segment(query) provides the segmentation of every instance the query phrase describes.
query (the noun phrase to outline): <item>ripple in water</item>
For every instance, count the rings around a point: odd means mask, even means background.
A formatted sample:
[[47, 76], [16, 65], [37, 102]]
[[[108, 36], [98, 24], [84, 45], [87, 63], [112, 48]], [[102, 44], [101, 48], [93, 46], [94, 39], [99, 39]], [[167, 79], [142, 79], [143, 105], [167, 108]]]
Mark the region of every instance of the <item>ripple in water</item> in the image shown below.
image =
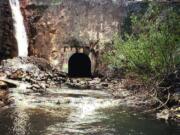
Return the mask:
[[103, 91], [89, 90], [76, 90], [64, 88], [65, 89], [49, 89], [46, 95], [43, 95], [29, 91], [26, 91], [25, 84], [23, 84], [23, 88], [20, 84], [20, 87], [11, 91], [13, 92], [10, 94], [11, 98], [15, 100], [15, 104], [10, 109], [0, 112], [0, 134], [5, 135], [179, 135], [179, 126], [175, 124], [171, 123], [168, 124], [163, 122], [134, 112], [124, 107], [120, 106], [120, 101], [115, 99], [111, 98], [111, 95]]

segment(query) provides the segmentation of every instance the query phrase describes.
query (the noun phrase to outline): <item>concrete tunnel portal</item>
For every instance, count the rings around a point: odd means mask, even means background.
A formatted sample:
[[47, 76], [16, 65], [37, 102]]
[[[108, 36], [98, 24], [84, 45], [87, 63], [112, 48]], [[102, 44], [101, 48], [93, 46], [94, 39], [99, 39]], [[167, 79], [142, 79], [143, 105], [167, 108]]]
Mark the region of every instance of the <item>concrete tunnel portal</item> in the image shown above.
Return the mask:
[[68, 73], [69, 77], [91, 77], [91, 61], [90, 59], [86, 54], [82, 53], [76, 53], [74, 54], [73, 54], [70, 58], [68, 62]]

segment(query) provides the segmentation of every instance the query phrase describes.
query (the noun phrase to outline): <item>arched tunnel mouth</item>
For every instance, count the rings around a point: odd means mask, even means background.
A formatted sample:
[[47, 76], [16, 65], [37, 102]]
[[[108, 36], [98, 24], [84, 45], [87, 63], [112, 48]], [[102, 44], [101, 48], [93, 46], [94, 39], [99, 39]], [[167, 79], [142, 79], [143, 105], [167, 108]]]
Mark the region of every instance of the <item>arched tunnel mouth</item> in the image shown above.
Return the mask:
[[68, 65], [68, 73], [69, 77], [91, 77], [91, 61], [90, 59], [86, 54], [82, 53], [76, 53], [72, 55], [69, 60]]

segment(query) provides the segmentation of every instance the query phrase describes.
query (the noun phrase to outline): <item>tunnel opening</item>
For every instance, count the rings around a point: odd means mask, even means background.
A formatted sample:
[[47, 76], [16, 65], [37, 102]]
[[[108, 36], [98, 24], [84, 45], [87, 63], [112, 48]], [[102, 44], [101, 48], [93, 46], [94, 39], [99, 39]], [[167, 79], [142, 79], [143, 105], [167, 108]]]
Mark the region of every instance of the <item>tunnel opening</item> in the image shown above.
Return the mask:
[[80, 53], [76, 53], [72, 55], [69, 60], [68, 65], [69, 69], [68, 67], [68, 75], [71, 77], [91, 77], [91, 63], [90, 59], [86, 54]]

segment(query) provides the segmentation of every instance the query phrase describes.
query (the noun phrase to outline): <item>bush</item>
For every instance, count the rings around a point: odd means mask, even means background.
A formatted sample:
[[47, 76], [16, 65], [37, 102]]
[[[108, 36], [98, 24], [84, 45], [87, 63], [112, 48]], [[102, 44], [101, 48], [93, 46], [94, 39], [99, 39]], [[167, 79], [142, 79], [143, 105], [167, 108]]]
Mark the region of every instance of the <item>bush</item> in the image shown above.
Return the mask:
[[131, 71], [141, 73], [148, 75], [156, 75], [161, 76], [167, 74], [177, 68], [178, 64], [180, 64], [180, 40], [179, 36], [180, 32], [180, 18], [177, 12], [171, 7], [167, 7], [167, 5], [163, 5], [155, 2], [151, 2], [147, 10], [143, 16], [137, 16], [133, 15], [131, 16], [132, 30], [132, 34], [126, 34], [123, 38], [116, 35], [114, 39], [114, 46], [112, 50], [105, 54], [105, 58], [110, 65], [114, 67], [125, 68]]

